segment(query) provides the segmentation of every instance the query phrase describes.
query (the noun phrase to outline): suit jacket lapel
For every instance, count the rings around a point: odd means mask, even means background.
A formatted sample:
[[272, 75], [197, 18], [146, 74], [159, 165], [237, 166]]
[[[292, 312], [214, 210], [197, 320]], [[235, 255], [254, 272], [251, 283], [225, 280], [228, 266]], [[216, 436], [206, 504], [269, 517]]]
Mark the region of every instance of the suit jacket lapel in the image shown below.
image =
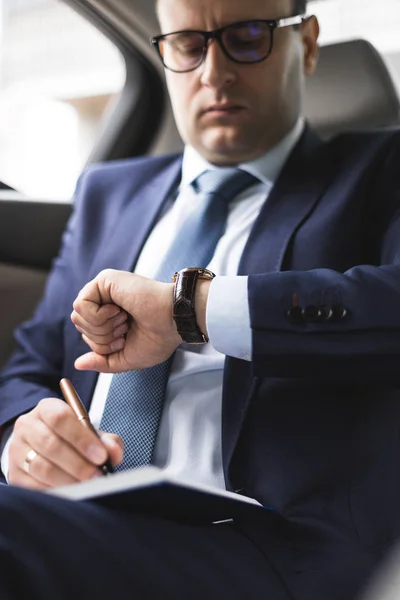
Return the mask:
[[253, 273], [275, 272], [281, 270], [283, 262], [290, 240], [302, 223], [309, 216], [316, 205], [330, 178], [331, 169], [327, 154], [327, 149], [321, 141], [310, 129], [306, 128], [301, 138], [288, 159], [254, 225], [243, 253], [237, 274], [242, 275]]
[[[243, 253], [238, 271], [239, 275], [274, 272], [281, 270], [285, 266], [284, 262], [291, 239], [304, 221], [309, 218], [332, 177], [332, 170], [328, 149], [311, 130], [307, 128], [288, 159], [254, 225]], [[257, 383], [253, 378], [251, 364], [227, 357], [225, 369], [222, 414], [222, 441], [225, 473], [231, 461], [247, 411], [255, 392]]]
[[102, 269], [111, 268], [122, 270], [132, 270], [138, 258], [142, 248], [173, 188], [178, 184], [180, 176], [182, 159], [179, 157], [165, 169], [155, 175], [153, 179], [137, 191], [134, 198], [128, 203], [118, 222], [117, 226], [112, 233], [112, 242], [100, 253], [91, 270], [90, 276], [95, 277]]

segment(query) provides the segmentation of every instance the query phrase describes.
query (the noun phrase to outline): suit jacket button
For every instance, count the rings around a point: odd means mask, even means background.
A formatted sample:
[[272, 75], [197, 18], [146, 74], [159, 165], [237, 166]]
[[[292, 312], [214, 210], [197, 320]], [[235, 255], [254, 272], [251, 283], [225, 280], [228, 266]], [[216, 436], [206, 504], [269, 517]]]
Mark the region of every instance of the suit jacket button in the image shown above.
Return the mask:
[[303, 314], [304, 321], [313, 323], [319, 321], [321, 316], [321, 312], [318, 306], [313, 305], [309, 305], [304, 308], [302, 312]]
[[320, 316], [319, 321], [322, 322], [326, 322], [331, 320], [333, 316], [333, 308], [327, 305], [323, 305], [319, 307], [321, 315]]
[[337, 321], [341, 320], [345, 318], [348, 312], [346, 308], [342, 305], [340, 304], [336, 304], [332, 306], [333, 315], [331, 320]]
[[293, 307], [287, 311], [287, 316], [289, 320], [292, 324], [301, 324], [304, 322], [303, 317], [303, 312], [300, 306], [295, 306]]

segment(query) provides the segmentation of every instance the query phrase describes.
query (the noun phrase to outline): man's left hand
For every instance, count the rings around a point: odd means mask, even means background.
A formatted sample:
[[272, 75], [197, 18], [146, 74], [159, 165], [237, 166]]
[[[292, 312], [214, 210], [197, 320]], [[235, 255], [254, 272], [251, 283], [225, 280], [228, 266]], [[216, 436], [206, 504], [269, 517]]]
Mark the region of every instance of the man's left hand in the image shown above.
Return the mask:
[[173, 283], [162, 283], [127, 272], [108, 269], [103, 271], [83, 288], [74, 303], [71, 319], [92, 351], [78, 358], [75, 363], [75, 367], [80, 370], [93, 370], [105, 373], [116, 373], [150, 367], [163, 362], [168, 359], [182, 342], [172, 316], [173, 294]]

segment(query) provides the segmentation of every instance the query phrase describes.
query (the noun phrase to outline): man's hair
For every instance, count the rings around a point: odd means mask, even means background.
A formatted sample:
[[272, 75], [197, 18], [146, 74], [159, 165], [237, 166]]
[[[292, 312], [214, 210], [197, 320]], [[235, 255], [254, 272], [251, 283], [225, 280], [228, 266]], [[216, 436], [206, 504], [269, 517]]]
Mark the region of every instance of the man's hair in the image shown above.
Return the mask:
[[302, 15], [306, 13], [307, 5], [307, 0], [293, 0], [293, 14], [295, 15], [299, 14]]

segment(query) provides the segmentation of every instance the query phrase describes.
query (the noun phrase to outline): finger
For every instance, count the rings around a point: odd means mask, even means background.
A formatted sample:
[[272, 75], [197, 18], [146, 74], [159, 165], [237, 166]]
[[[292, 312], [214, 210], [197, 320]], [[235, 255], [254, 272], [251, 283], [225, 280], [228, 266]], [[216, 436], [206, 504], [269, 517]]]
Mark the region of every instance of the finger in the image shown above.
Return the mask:
[[50, 487], [39, 481], [35, 479], [19, 468], [17, 468], [14, 472], [10, 468], [8, 480], [11, 485], [21, 487], [28, 488], [34, 490], [43, 490], [50, 489]]
[[130, 272], [111, 269], [105, 269], [98, 274], [91, 284], [84, 287], [78, 296], [84, 300], [101, 304], [113, 303], [121, 307], [127, 293], [135, 291], [135, 283], [139, 279], [144, 279]]
[[94, 333], [83, 328], [76, 326], [76, 329], [83, 335], [92, 343], [97, 344], [101, 346], [106, 345], [110, 345], [116, 340], [123, 337], [127, 333], [129, 329], [129, 325], [126, 323], [124, 323], [108, 334]]
[[36, 408], [38, 418], [44, 422], [49, 428], [71, 446], [80, 454], [90, 462], [98, 466], [103, 464], [108, 458], [106, 449], [96, 434], [92, 431], [81, 424], [72, 410], [65, 402], [53, 398], [41, 400]]
[[[85, 458], [70, 445], [52, 431], [44, 422], [38, 420], [26, 431], [26, 440], [27, 446], [35, 450], [43, 460], [38, 461], [40, 466], [43, 462], [43, 468], [38, 471], [39, 479], [48, 485], [61, 485], [81, 481], [85, 481], [99, 475], [98, 467]], [[54, 468], [53, 472], [49, 471], [51, 464]]]
[[89, 346], [94, 353], [101, 355], [109, 355], [115, 352], [119, 352], [121, 350], [125, 347], [126, 342], [125, 338], [121, 336], [118, 339], [114, 340], [109, 344], [98, 344], [83, 334], [82, 338]]
[[119, 307], [114, 304], [99, 305], [93, 302], [86, 300], [78, 299], [73, 302], [73, 313], [74, 317], [80, 317], [92, 324], [96, 326], [104, 324], [114, 318], [118, 317], [121, 311], [120, 307]]
[[71, 320], [75, 326], [84, 329], [90, 333], [97, 334], [102, 333], [106, 334], [111, 332], [120, 326], [124, 324], [128, 320], [128, 316], [125, 311], [121, 311], [114, 317], [103, 322], [99, 322], [98, 324], [94, 324], [85, 319], [82, 315], [78, 314], [75, 310], [71, 314]]
[[18, 448], [14, 453], [13, 460], [17, 467], [14, 471], [14, 479], [16, 471], [18, 473], [17, 477], [19, 482], [23, 477], [27, 484], [26, 475], [42, 486], [47, 487], [54, 487], [60, 485], [69, 485], [77, 482], [77, 480], [66, 473], [47, 459], [38, 453], [34, 459], [27, 463], [26, 458], [29, 450], [36, 450], [27, 444], [20, 444]]
[[112, 444], [117, 444], [123, 451], [125, 447], [125, 444], [122, 438], [117, 434], [102, 431], [98, 431], [99, 434], [102, 438], [103, 436], [107, 439], [110, 440]]
[[[108, 334], [98, 334], [92, 333], [81, 327], [76, 328], [85, 338], [89, 340], [91, 344], [97, 344], [100, 346], [108, 346], [118, 339], [122, 338], [129, 330], [129, 326], [126, 322], [125, 324], [118, 327], [115, 330]], [[112, 352], [114, 350], [108, 350], [108, 353]]]
[[[128, 317], [127, 313], [115, 305], [110, 304], [102, 306], [92, 310], [86, 310], [93, 305], [89, 304], [83, 304], [80, 309], [75, 300], [74, 304], [79, 310], [74, 309], [71, 314], [71, 319], [74, 324], [96, 332], [99, 327], [104, 329], [105, 331], [113, 329], [126, 321]], [[118, 311], [115, 314], [115, 309]]]
[[86, 299], [82, 296], [82, 292], [81, 292], [73, 303], [73, 316], [79, 316], [95, 326], [101, 325], [113, 318], [118, 317], [122, 309], [117, 305], [113, 303], [102, 303], [100, 299], [99, 302]]
[[132, 369], [133, 367], [129, 365], [124, 357], [123, 352], [119, 351], [111, 355], [101, 355], [94, 352], [90, 352], [83, 355], [76, 359], [74, 365], [77, 370], [92, 370], [101, 373], [121, 373]]
[[[89, 302], [94, 304], [98, 307], [109, 304], [114, 304], [110, 294], [110, 286], [105, 275], [108, 272], [111, 276], [114, 271], [112, 269], [101, 271], [96, 278], [86, 284], [79, 293], [74, 303], [74, 307], [75, 311], [77, 306], [79, 310], [77, 312], [83, 307], [85, 302]], [[100, 280], [101, 282], [101, 290], [99, 284]]]
[[124, 444], [122, 439], [117, 435], [100, 431], [99, 430], [99, 434], [104, 444], [107, 448], [109, 456], [111, 463], [115, 466], [121, 463], [123, 459], [124, 451]]

